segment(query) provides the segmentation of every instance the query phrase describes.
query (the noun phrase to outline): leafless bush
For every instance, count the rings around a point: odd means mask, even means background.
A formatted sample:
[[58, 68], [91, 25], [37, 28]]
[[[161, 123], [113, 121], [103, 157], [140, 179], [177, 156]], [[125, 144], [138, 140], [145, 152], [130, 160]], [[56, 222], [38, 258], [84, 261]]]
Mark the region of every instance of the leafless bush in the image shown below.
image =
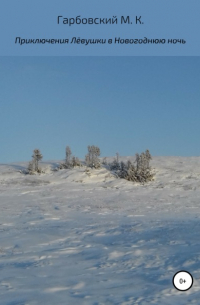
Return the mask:
[[82, 166], [81, 162], [80, 161], [77, 157], [73, 156], [72, 157], [72, 153], [71, 150], [69, 146], [67, 146], [66, 149], [66, 153], [65, 162], [64, 162], [59, 165], [59, 169], [70, 169], [77, 166]]
[[88, 146], [88, 153], [85, 157], [85, 161], [87, 166], [92, 168], [96, 168], [96, 169], [101, 167], [100, 159], [98, 158], [100, 155], [100, 148], [96, 146], [92, 145], [93, 146]]

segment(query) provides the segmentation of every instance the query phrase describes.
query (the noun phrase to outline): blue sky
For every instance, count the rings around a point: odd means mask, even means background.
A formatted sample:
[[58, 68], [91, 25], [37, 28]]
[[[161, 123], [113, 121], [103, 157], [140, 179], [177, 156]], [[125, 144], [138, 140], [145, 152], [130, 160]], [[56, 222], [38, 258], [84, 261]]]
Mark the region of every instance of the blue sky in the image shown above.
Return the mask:
[[[122, 56], [161, 56], [177, 56], [194, 55], [199, 56], [200, 44], [199, 36], [200, 20], [199, 16], [200, 6], [200, 0], [168, 0], [164, 1], [158, 0], [126, 0], [122, 1], [110, 0], [47, 0], [49, 1], [39, 0], [30, 1], [24, 0], [2, 0], [0, 3], [0, 34], [1, 42], [0, 55], [3, 56], [69, 56], [82, 55], [91, 56], [111, 56], [115, 55]], [[150, 39], [167, 39], [165, 44], [100, 44], [88, 44], [87, 46], [80, 44], [46, 44], [15, 44], [15, 37], [20, 37], [24, 39], [69, 39], [70, 42], [73, 37], [79, 37], [82, 39], [113, 39], [117, 38], [126, 39], [142, 39], [146, 37]], [[62, 16], [65, 18], [75, 18], [80, 15], [83, 18], [111, 18], [116, 15], [118, 21], [117, 24], [75, 24], [71, 26], [61, 24], [57, 24], [57, 16]], [[185, 44], [167, 44], [168, 39], [182, 39], [188, 42]], [[121, 24], [121, 16], [125, 17], [129, 16], [133, 24]], [[140, 25], [135, 23], [136, 16], [142, 16], [143, 25]]]
[[200, 122], [199, 116], [200, 100], [200, 57], [0, 57], [0, 130], [1, 135], [0, 156], [0, 163], [5, 163], [30, 160], [33, 149], [39, 148], [43, 154], [44, 160], [63, 159], [65, 155], [65, 147], [69, 145], [74, 155], [83, 158], [87, 152], [87, 145], [99, 145], [103, 156], [113, 156], [117, 151], [122, 156], [133, 155], [137, 152], [141, 152], [148, 148], [153, 155], [174, 156], [200, 156], [200, 142], [199, 138]]

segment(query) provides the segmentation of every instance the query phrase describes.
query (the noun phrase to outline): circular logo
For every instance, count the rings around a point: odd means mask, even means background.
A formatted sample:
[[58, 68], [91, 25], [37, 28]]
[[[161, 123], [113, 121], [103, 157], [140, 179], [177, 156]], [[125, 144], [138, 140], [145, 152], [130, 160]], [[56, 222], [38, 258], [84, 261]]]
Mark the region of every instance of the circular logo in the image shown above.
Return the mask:
[[177, 272], [174, 276], [172, 281], [175, 288], [180, 291], [186, 291], [190, 289], [192, 287], [193, 283], [193, 278], [191, 274], [189, 272], [185, 271], [182, 270], [182, 271]]

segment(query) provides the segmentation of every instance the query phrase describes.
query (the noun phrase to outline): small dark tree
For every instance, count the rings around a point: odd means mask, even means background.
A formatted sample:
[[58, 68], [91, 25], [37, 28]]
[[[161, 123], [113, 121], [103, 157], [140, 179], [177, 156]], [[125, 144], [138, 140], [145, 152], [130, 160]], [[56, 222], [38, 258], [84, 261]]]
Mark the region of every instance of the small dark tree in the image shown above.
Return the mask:
[[43, 157], [39, 149], [35, 149], [33, 152], [32, 159], [33, 157], [32, 163], [33, 161], [33, 167], [36, 172], [40, 171], [39, 170], [39, 169], [38, 165], [40, 160], [42, 160]]
[[33, 152], [32, 159], [33, 160], [29, 162], [28, 167], [27, 169], [29, 174], [34, 174], [34, 172], [36, 172], [40, 173], [41, 171], [41, 169], [39, 169], [39, 161], [42, 160], [43, 157], [39, 149], [35, 149]]
[[135, 160], [136, 166], [129, 160], [125, 163], [126, 162], [117, 162], [116, 158], [110, 165], [110, 169], [114, 171], [119, 178], [122, 178], [131, 181], [144, 183], [152, 180], [153, 176], [149, 163], [152, 158], [148, 150], [139, 154], [137, 152]]
[[136, 161], [135, 159], [136, 165], [136, 176], [138, 181], [143, 183], [149, 181], [151, 181], [153, 178], [153, 174], [151, 173], [151, 169], [149, 163], [152, 158], [150, 153], [149, 150], [145, 150], [147, 151], [141, 153], [140, 155], [138, 154], [136, 154]]

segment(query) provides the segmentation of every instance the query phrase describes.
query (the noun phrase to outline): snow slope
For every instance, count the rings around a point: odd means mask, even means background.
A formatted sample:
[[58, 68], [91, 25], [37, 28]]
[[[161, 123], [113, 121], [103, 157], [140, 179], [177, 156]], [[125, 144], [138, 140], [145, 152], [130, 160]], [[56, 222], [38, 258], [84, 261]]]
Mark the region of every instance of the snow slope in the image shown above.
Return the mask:
[[[155, 180], [145, 185], [136, 184], [117, 178], [105, 168], [86, 172], [84, 167], [71, 170], [52, 171], [58, 162], [41, 163], [47, 173], [39, 175], [24, 175], [20, 171], [26, 167], [27, 163], [0, 165], [0, 305], [68, 304], [88, 305], [112, 304], [135, 305], [158, 304], [200, 304], [200, 157], [154, 157], [151, 165], [155, 173]], [[190, 271], [194, 279], [193, 287], [184, 293], [176, 290], [172, 284], [173, 275], [180, 270]]]

